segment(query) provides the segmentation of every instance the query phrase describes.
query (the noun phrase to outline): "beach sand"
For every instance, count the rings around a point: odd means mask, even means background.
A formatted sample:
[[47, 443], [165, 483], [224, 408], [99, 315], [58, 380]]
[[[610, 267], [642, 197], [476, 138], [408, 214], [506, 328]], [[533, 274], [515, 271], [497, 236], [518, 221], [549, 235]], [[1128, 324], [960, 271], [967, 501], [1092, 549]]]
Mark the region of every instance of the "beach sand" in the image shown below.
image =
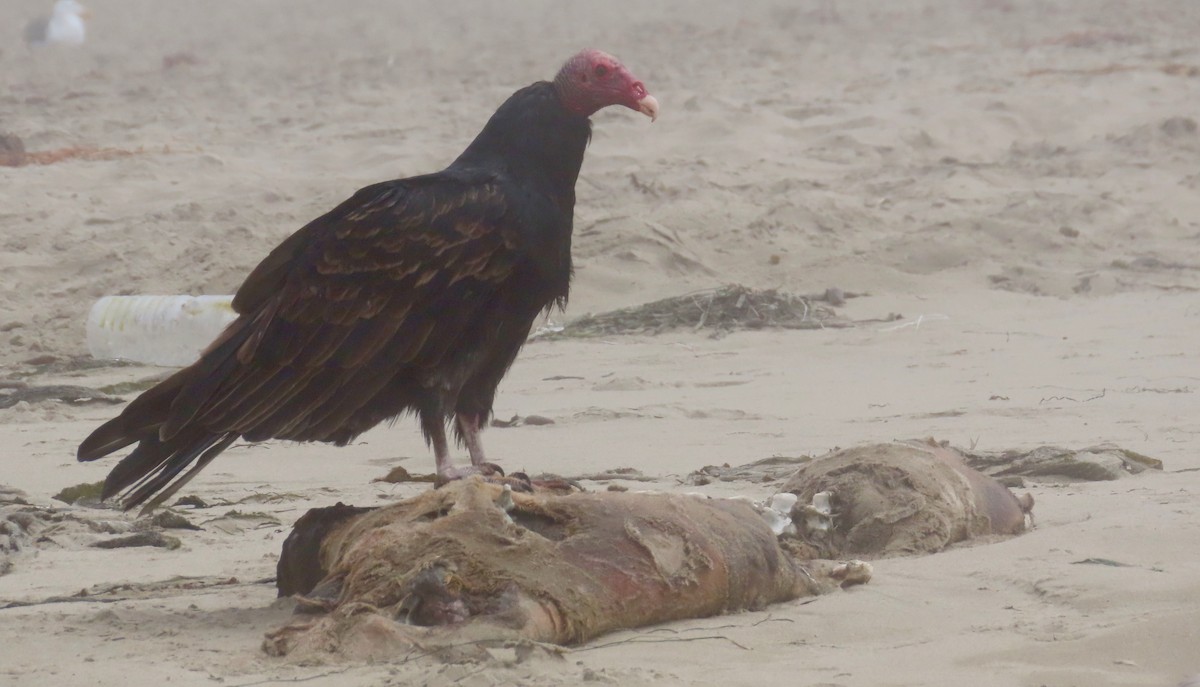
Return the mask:
[[[1111, 443], [1161, 460], [1165, 468], [1105, 483], [1030, 482], [1037, 527], [1018, 538], [958, 547], [932, 556], [877, 560], [871, 584], [810, 601], [614, 634], [559, 657], [448, 666], [427, 658], [376, 665], [297, 666], [261, 653], [262, 635], [289, 617], [268, 581], [291, 523], [311, 506], [384, 504], [426, 487], [370, 482], [396, 465], [428, 473], [433, 461], [411, 419], [370, 431], [348, 448], [276, 443], [231, 448], [185, 490], [219, 506], [187, 514], [205, 530], [178, 532], [181, 548], [88, 549], [85, 535], [46, 540], [18, 554], [0, 582], [0, 602], [37, 601], [111, 584], [134, 584], [135, 596], [0, 609], [0, 684], [42, 685], [457, 684], [936, 685], [1173, 685], [1200, 670], [1200, 346], [1200, 46], [1200, 5], [1190, 1], [1037, 0], [569, 3], [534, 0], [520, 3], [267, 0], [207, 3], [95, 0], [86, 46], [27, 51], [19, 30], [45, 3], [15, 0], [0, 5], [0, 127], [48, 162], [0, 169], [0, 380], [100, 387], [165, 373], [143, 366], [79, 369], [88, 307], [107, 294], [229, 294], [273, 245], [365, 184], [439, 169], [455, 157], [509, 92], [552, 73], [581, 46], [617, 54], [662, 103], [658, 123], [615, 107], [594, 116], [594, 135], [577, 189], [576, 274], [569, 310], [550, 314], [552, 323], [733, 283], [809, 295], [833, 287], [864, 295], [836, 308], [854, 327], [811, 330], [693, 331], [529, 343], [498, 393], [496, 416], [543, 415], [555, 424], [489, 429], [489, 454], [507, 468], [572, 476], [632, 466], [651, 479], [625, 487], [764, 498], [770, 487], [746, 482], [683, 483], [694, 469], [923, 436], [988, 450]], [[0, 409], [0, 481], [45, 506], [62, 487], [101, 479], [116, 462], [75, 463], [76, 444], [120, 406], [37, 401]], [[201, 577], [187, 585], [141, 588], [177, 576]], [[242, 521], [223, 516], [230, 508], [262, 514]]]

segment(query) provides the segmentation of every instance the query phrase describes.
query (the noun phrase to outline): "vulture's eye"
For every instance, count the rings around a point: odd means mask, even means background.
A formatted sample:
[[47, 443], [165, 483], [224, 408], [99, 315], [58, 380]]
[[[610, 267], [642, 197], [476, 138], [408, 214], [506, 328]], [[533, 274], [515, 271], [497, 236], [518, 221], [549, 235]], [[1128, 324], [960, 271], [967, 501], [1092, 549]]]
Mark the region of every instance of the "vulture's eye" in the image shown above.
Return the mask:
[[594, 73], [597, 78], [605, 78], [608, 74], [609, 70], [607, 66], [603, 65], [597, 65], [594, 70]]

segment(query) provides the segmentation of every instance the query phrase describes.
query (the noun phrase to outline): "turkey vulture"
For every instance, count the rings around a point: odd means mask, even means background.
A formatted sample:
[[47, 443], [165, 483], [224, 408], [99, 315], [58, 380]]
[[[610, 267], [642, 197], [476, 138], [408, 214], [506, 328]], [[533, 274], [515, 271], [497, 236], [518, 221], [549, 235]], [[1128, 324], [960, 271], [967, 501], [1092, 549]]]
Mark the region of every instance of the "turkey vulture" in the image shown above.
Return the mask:
[[[286, 239], [253, 269], [232, 300], [238, 318], [191, 364], [137, 397], [121, 414], [93, 431], [78, 448], [79, 461], [91, 461], [135, 443], [139, 445], [106, 476], [103, 499], [124, 491], [122, 505], [127, 510], [147, 501], [146, 511], [162, 503], [237, 439], [315, 441], [344, 445], [381, 422], [412, 411], [434, 453], [439, 481], [498, 470], [486, 460], [479, 435], [491, 415], [495, 392], [541, 311], [566, 302], [572, 270], [570, 249], [576, 181], [591, 131], [589, 115], [609, 105], [622, 105], [656, 118], [658, 102], [616, 58], [596, 50], [585, 50], [568, 59], [555, 78], [519, 89], [500, 106], [466, 150], [441, 172], [369, 185]], [[457, 469], [451, 462], [445, 428], [453, 417], [456, 437], [469, 450], [472, 466]]]

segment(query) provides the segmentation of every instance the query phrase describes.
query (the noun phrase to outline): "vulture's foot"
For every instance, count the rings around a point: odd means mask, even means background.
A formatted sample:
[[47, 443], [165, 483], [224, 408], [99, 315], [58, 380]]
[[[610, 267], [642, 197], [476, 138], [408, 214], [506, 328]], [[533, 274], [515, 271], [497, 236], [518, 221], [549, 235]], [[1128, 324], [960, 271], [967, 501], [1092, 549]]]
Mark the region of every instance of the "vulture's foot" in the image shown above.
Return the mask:
[[435, 486], [440, 487], [452, 481], [466, 478], [473, 475], [481, 475], [487, 482], [503, 485], [508, 485], [515, 491], [528, 493], [533, 491], [532, 483], [528, 477], [522, 473], [515, 473], [511, 476], [506, 476], [502, 468], [495, 464], [486, 462], [478, 465], [473, 464], [468, 466], [449, 466], [439, 469]]

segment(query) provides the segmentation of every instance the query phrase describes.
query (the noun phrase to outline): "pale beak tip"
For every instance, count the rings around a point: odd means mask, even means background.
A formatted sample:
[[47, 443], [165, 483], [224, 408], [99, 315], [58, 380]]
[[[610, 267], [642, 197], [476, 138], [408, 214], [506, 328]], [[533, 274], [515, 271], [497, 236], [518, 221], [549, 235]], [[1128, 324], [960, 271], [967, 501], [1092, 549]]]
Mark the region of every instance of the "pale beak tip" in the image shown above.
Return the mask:
[[638, 101], [638, 111], [650, 117], [653, 124], [657, 118], [659, 111], [659, 105], [657, 99], [653, 96], [648, 94]]

